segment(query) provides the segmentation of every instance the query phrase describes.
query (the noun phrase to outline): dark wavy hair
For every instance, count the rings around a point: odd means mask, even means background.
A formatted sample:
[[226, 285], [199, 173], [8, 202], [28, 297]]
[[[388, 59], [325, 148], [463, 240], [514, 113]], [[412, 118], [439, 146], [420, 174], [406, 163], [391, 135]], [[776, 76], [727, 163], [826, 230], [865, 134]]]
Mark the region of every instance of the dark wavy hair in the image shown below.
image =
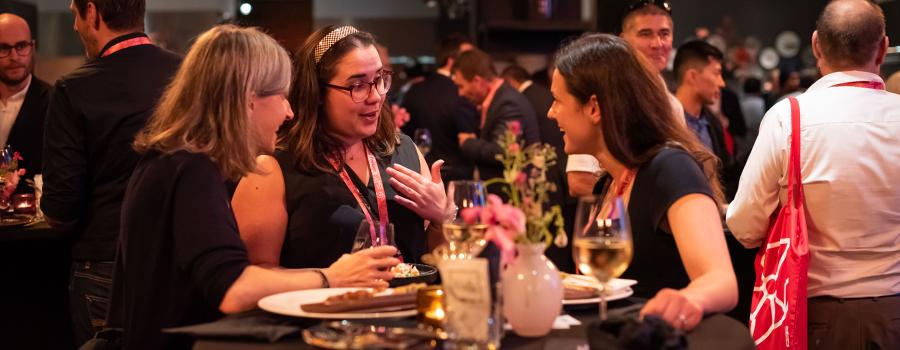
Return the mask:
[[648, 62], [624, 40], [616, 36], [605, 34], [587, 33], [563, 46], [556, 55], [556, 69], [565, 79], [567, 89], [580, 103], [586, 103], [595, 95], [602, 112], [601, 127], [606, 146], [613, 157], [629, 168], [637, 168], [653, 159], [666, 146], [681, 148], [690, 154], [700, 165], [712, 188], [717, 202], [723, 203], [722, 189], [718, 176], [719, 160], [703, 146], [688, 129], [676, 123], [664, 82]]
[[[320, 29], [311, 34], [295, 54], [295, 59], [292, 89], [289, 95], [289, 100], [294, 110], [295, 118], [282, 127], [282, 136], [279, 142], [279, 148], [288, 150], [295, 156], [299, 168], [305, 170], [315, 169], [326, 172], [336, 171], [327, 160], [325, 155], [336, 155], [339, 162], [343, 163], [343, 144], [325, 129], [327, 117], [325, 105], [325, 84], [333, 78], [340, 59], [355, 48], [365, 48], [375, 45], [375, 38], [368, 32], [359, 32], [349, 35], [335, 43], [326, 51], [317, 64], [314, 57], [315, 48], [321, 39], [339, 26], [330, 25]], [[375, 134], [363, 140], [366, 147], [379, 157], [386, 157], [393, 154], [399, 139], [389, 108], [383, 103]]]

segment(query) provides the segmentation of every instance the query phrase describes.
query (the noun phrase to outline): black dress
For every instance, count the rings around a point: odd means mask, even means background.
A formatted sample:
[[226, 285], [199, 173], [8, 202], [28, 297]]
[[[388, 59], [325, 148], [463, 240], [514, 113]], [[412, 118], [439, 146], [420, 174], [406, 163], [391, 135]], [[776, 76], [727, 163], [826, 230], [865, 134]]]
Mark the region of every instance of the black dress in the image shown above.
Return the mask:
[[[288, 215], [287, 227], [280, 257], [280, 265], [289, 268], [324, 268], [336, 261], [343, 254], [351, 252], [357, 231], [365, 217], [353, 195], [337, 174], [323, 172], [316, 169], [299, 169], [296, 165], [296, 158], [287, 152], [277, 151], [275, 156], [281, 168], [285, 183], [286, 207]], [[386, 168], [394, 164], [399, 164], [420, 173], [420, 163], [415, 146], [410, 138], [401, 134], [401, 141], [390, 158], [379, 159], [378, 163], [388, 202], [389, 221], [394, 225], [395, 242], [405, 261], [418, 263], [426, 250], [427, 239], [423, 220], [417, 214], [394, 201], [397, 194], [390, 185]], [[346, 167], [348, 174], [367, 202], [374, 218], [378, 217], [374, 183], [371, 176], [368, 184], [364, 185], [350, 168]]]
[[[662, 288], [680, 289], [686, 287], [690, 282], [677, 248], [674, 236], [665, 224], [669, 207], [682, 197], [695, 193], [704, 194], [713, 198], [712, 190], [697, 161], [682, 149], [666, 148], [660, 152], [650, 161], [640, 167], [635, 178], [628, 205], [628, 209], [632, 230], [634, 252], [632, 262], [621, 277], [638, 280], [638, 284], [634, 286], [635, 296], [645, 298], [651, 298]], [[598, 182], [594, 192], [598, 194], [604, 194], [612, 180], [608, 175]]]
[[130, 180], [123, 200], [120, 242], [117, 258], [108, 326], [124, 328], [123, 349], [190, 349], [192, 341], [189, 337], [161, 333], [161, 329], [214, 321], [223, 316], [219, 311], [219, 306], [227, 291], [249, 263], [245, 246], [240, 239], [236, 223], [230, 207], [224, 179], [211, 159], [207, 155], [180, 151], [170, 155], [150, 152], [140, 160]]

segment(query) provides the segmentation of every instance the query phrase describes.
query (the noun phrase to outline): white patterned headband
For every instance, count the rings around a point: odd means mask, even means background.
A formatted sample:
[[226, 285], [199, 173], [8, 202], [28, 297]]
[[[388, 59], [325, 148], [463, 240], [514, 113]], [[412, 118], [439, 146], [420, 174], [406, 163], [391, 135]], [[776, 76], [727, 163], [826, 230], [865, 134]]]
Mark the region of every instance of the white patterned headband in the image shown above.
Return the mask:
[[322, 57], [334, 44], [352, 34], [359, 32], [357, 29], [351, 26], [343, 26], [333, 30], [320, 40], [316, 46], [314, 53], [315, 63], [318, 64]]

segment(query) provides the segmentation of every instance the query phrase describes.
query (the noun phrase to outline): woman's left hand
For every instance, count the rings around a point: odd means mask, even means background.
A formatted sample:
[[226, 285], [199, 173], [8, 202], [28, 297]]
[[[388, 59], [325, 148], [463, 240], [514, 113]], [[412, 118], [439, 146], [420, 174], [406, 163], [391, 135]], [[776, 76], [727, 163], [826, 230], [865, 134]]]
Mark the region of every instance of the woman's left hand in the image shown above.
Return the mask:
[[678, 329], [689, 331], [698, 325], [702, 319], [704, 314], [702, 307], [683, 292], [674, 289], [664, 288], [657, 293], [654, 297], [647, 302], [640, 312], [640, 316], [651, 315], [657, 315], [669, 324]]
[[391, 177], [390, 184], [399, 193], [395, 198], [396, 202], [411, 210], [423, 218], [432, 222], [442, 223], [446, 218], [447, 212], [445, 208], [447, 200], [440, 171], [444, 161], [439, 159], [431, 166], [431, 179], [398, 164], [394, 165], [386, 170]]

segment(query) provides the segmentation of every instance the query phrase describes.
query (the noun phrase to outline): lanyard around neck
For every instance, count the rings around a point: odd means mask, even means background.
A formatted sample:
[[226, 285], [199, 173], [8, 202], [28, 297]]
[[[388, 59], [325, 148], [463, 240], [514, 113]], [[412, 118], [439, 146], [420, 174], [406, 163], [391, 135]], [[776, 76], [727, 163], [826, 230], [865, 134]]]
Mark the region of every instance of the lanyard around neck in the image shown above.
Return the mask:
[[135, 46], [144, 45], [148, 45], [152, 44], [151, 40], [146, 37], [142, 36], [126, 40], [120, 42], [108, 48], [101, 53], [99, 57], [106, 57], [124, 49], [129, 48]]
[[374, 219], [367, 203], [364, 199], [358, 188], [352, 181], [346, 169], [340, 167], [340, 163], [335, 156], [327, 158], [341, 178], [345, 185], [355, 198], [369, 225], [371, 238], [373, 243], [380, 237], [382, 241], [386, 240], [386, 226], [389, 221], [387, 205], [386, 195], [377, 161], [372, 153], [365, 147], [366, 156], [371, 176], [375, 186], [376, 197], [379, 219], [379, 226], [377, 231]]

